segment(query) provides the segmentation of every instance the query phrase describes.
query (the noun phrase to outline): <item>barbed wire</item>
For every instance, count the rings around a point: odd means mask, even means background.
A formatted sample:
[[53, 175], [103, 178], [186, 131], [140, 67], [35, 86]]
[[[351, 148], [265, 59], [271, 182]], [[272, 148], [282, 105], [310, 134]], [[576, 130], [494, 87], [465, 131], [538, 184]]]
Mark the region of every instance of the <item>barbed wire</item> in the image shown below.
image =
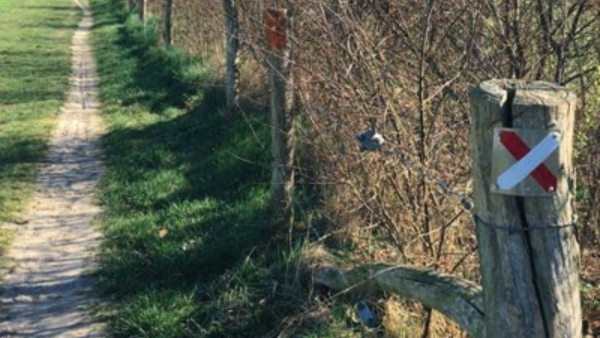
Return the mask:
[[498, 224], [485, 220], [476, 213], [474, 200], [468, 196], [454, 189], [446, 182], [428, 175], [423, 168], [409, 159], [403, 154], [397, 154], [389, 150], [384, 150], [383, 147], [386, 142], [383, 136], [375, 129], [371, 129], [357, 136], [361, 152], [379, 152], [386, 156], [393, 156], [397, 158], [402, 166], [407, 170], [417, 174], [420, 179], [436, 187], [439, 192], [450, 198], [458, 201], [463, 209], [471, 215], [471, 218], [475, 226], [484, 226], [490, 229], [504, 231], [511, 233], [518, 233], [535, 231], [540, 230], [553, 230], [576, 227], [577, 221], [567, 224], [530, 224], [526, 225]]

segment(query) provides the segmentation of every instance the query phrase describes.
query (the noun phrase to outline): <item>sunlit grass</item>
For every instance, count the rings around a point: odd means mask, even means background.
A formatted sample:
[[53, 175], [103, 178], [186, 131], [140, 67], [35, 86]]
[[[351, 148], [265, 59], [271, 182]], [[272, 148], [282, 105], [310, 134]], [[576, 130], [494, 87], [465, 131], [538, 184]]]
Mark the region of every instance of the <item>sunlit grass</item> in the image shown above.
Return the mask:
[[[0, 0], [0, 72], [0, 224], [7, 222], [19, 223], [22, 219], [21, 213], [33, 191], [37, 165], [45, 156], [52, 127], [69, 88], [70, 62], [70, 45], [73, 32], [79, 19], [79, 11], [70, 0]], [[0, 256], [3, 254], [12, 236], [8, 230], [2, 228], [0, 235]]]

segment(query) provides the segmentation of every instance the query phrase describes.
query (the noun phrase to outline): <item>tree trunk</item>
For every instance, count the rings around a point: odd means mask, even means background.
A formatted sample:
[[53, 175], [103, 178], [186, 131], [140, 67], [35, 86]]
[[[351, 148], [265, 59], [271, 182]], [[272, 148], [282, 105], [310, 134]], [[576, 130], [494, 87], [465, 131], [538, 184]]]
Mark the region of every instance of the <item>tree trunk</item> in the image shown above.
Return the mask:
[[[581, 316], [578, 274], [578, 249], [573, 224], [573, 177], [572, 150], [574, 117], [576, 98], [561, 87], [539, 82], [529, 84], [522, 82], [503, 80], [492, 80], [484, 83], [471, 93], [472, 109], [472, 144], [474, 160], [474, 182], [475, 204], [483, 289], [485, 296], [486, 329], [488, 338], [510, 338], [517, 337], [540, 338], [581, 338]], [[491, 191], [496, 179], [493, 175], [492, 158], [498, 156], [494, 152], [494, 129], [503, 127], [536, 130], [560, 130], [559, 167], [554, 174], [558, 178], [555, 196], [532, 197], [521, 194], [515, 196], [495, 193]], [[532, 148], [536, 145], [525, 137], [524, 141]], [[534, 189], [536, 183], [529, 177], [529, 183]]]

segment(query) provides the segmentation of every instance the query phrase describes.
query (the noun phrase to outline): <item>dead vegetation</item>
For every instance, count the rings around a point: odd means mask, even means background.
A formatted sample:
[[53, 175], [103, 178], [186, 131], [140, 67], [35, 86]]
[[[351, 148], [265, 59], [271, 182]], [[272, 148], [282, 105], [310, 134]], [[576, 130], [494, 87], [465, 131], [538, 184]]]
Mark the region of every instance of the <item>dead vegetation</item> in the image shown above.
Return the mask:
[[[468, 91], [482, 81], [493, 78], [513, 78], [550, 81], [565, 85], [579, 96], [577, 143], [579, 232], [583, 256], [582, 273], [586, 313], [600, 311], [598, 276], [600, 277], [598, 238], [600, 234], [600, 158], [599, 154], [600, 126], [597, 118], [600, 107], [600, 83], [597, 79], [600, 65], [600, 6], [592, 0], [480, 0], [474, 1], [406, 0], [253, 0], [239, 2], [241, 92], [242, 102], [263, 108], [267, 106], [263, 13], [269, 7], [287, 7], [293, 20], [290, 37], [295, 65], [294, 92], [301, 108], [298, 116], [297, 207], [300, 220], [318, 240], [337, 250], [350, 252], [353, 262], [373, 261], [415, 265], [457, 274], [472, 280], [478, 280], [476, 245], [472, 221], [457, 199], [440, 192], [417, 173], [422, 170], [429, 176], [448, 183], [454, 190], [470, 195], [471, 159], [469, 153]], [[225, 19], [222, 2], [213, 0], [173, 0], [173, 44], [209, 61], [218, 74], [225, 74]], [[399, 321], [422, 323], [418, 334], [424, 337], [443, 337], [456, 330], [445, 319], [417, 306], [390, 300], [382, 306], [386, 311], [384, 324], [392, 328]], [[374, 126], [388, 139], [387, 149], [395, 156], [367, 155], [357, 152], [355, 134]], [[159, 18], [164, 12], [164, 0], [147, 0], [149, 11]], [[418, 312], [418, 320], [408, 313], [398, 312], [399, 307]], [[401, 164], [397, 156], [407, 159], [415, 168]], [[223, 86], [220, 78], [210, 85]]]

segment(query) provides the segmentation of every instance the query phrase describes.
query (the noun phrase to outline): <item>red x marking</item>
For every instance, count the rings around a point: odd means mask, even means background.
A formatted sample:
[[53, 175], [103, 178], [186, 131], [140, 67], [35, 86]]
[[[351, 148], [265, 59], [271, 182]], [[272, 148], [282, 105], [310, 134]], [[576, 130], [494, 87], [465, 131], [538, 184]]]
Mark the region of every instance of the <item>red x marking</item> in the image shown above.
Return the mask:
[[[504, 130], [500, 132], [500, 141], [514, 158], [518, 161], [525, 157], [531, 150], [529, 146], [513, 131]], [[543, 188], [547, 191], [552, 191], [556, 190], [557, 184], [557, 178], [548, 168], [545, 164], [540, 164], [531, 174], [532, 178]]]

